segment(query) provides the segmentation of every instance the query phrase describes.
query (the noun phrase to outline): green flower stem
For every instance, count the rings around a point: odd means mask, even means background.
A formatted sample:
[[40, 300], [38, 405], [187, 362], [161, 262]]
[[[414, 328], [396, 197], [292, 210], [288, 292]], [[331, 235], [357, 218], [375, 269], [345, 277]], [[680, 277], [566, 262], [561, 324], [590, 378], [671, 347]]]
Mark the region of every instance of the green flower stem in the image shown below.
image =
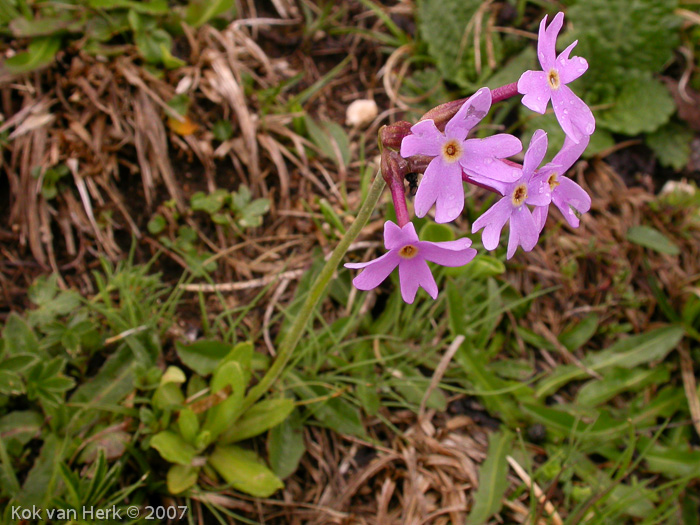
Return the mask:
[[321, 299], [340, 262], [346, 253], [350, 245], [357, 237], [368, 221], [381, 196], [385, 183], [381, 173], [377, 173], [365, 201], [361, 207], [355, 220], [340, 241], [314, 282], [310, 291], [296, 319], [280, 344], [278, 355], [272, 365], [256, 386], [251, 389], [245, 397], [241, 411], [243, 413], [262, 397], [279, 377], [290, 359], [317, 305]]

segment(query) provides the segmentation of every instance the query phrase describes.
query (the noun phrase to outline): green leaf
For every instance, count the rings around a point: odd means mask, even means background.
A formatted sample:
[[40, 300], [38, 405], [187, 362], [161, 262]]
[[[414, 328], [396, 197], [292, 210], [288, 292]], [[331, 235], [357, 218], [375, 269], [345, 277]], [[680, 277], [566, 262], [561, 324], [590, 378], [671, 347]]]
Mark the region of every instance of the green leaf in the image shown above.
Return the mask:
[[[530, 394], [530, 389], [525, 385], [520, 385], [516, 382], [502, 380], [496, 376], [483, 365], [483, 354], [472, 347], [468, 337], [458, 351], [455, 357], [456, 361], [460, 364], [469, 380], [476, 388], [480, 400], [487, 408], [490, 413], [497, 413], [502, 420], [513, 424], [520, 419], [520, 414], [512, 398], [513, 395], [520, 396], [526, 396]], [[509, 393], [495, 393], [498, 391], [505, 391]]]
[[191, 26], [196, 28], [207, 23], [211, 19], [235, 8], [235, 0], [190, 0], [185, 13], [185, 21]]
[[345, 400], [339, 397], [332, 397], [332, 391], [320, 386], [310, 386], [303, 383], [303, 379], [299, 379], [299, 386], [294, 386], [294, 392], [303, 400], [318, 400], [314, 403], [307, 405], [308, 409], [319, 423], [323, 426], [342, 434], [354, 435], [360, 437], [367, 437], [362, 423], [358, 409]]
[[187, 345], [177, 342], [175, 344], [176, 351], [179, 358], [184, 364], [201, 376], [209, 376], [214, 370], [232, 350], [232, 346], [226, 343], [210, 340], [203, 340]]
[[181, 493], [195, 485], [197, 481], [199, 473], [199, 468], [195, 467], [180, 465], [172, 465], [168, 471], [166, 478], [168, 490], [172, 494], [177, 494]]
[[60, 36], [48, 36], [33, 39], [29, 45], [27, 50], [5, 60], [5, 66], [10, 72], [15, 74], [28, 72], [46, 66], [52, 62], [61, 45], [62, 40]]
[[233, 134], [233, 128], [230, 122], [225, 120], [218, 120], [214, 125], [212, 129], [212, 133], [216, 139], [223, 142], [232, 138]]
[[359, 402], [366, 414], [372, 416], [377, 414], [381, 405], [377, 382], [377, 377], [373, 363], [374, 357], [371, 345], [365, 342], [357, 344], [353, 357], [355, 374], [359, 381], [355, 387], [355, 393]]
[[78, 459], [78, 463], [93, 463], [99, 458], [101, 453], [106, 459], [113, 460], [119, 458], [123, 455], [132, 437], [128, 432], [117, 430], [104, 433], [96, 440], [91, 440], [83, 449]]
[[25, 393], [25, 386], [19, 374], [5, 370], [0, 370], [0, 394], [9, 395], [20, 395]]
[[479, 485], [473, 497], [474, 503], [467, 519], [467, 523], [471, 525], [479, 525], [487, 522], [489, 518], [498, 512], [502, 505], [501, 501], [508, 486], [507, 474], [508, 468], [507, 456], [510, 451], [513, 438], [511, 432], [495, 432], [489, 438], [489, 446], [486, 459], [479, 469]]
[[[573, 54], [584, 57], [588, 60], [590, 67], [586, 74], [595, 84], [601, 76], [608, 76], [608, 80], [622, 84], [627, 80], [623, 77], [615, 78], [615, 66], [657, 72], [662, 70], [665, 64], [672, 59], [674, 51], [679, 44], [678, 29], [682, 20], [673, 12], [678, 2], [674, 0], [588, 0], [576, 2], [567, 12], [566, 17], [576, 30], [572, 35], [568, 34], [562, 43], [562, 47], [577, 39], [579, 43]], [[647, 114], [650, 108], [643, 106], [646, 110], [642, 113]]]
[[39, 17], [32, 20], [20, 17], [12, 21], [9, 25], [10, 30], [14, 36], [19, 38], [49, 36], [63, 34], [69, 32], [77, 32], [82, 30], [84, 25], [84, 21], [75, 19], [68, 13], [65, 12], [55, 17]]
[[535, 47], [528, 45], [518, 54], [509, 59], [506, 63], [491, 76], [485, 84], [485, 86], [493, 90], [504, 85], [517, 82], [524, 71], [539, 69]]
[[0, 438], [6, 443], [13, 439], [18, 441], [22, 445], [24, 445], [34, 438], [38, 436], [44, 421], [44, 417], [40, 413], [33, 411], [14, 411], [0, 418]]
[[[399, 365], [391, 372], [394, 377], [392, 381], [392, 388], [410, 403], [418, 407], [422, 401], [429, 386], [430, 378], [426, 377], [415, 368], [405, 365]], [[436, 388], [430, 394], [426, 402], [426, 406], [441, 412], [446, 411], [447, 401], [443, 393], [440, 389]]]
[[56, 434], [51, 433], [45, 439], [40, 451], [27, 475], [20, 492], [17, 496], [16, 501], [21, 506], [30, 508], [34, 505], [45, 508], [50, 498], [54, 495], [60, 474], [59, 464], [65, 460], [63, 456], [64, 450], [64, 444]]
[[588, 441], [611, 440], [624, 435], [632, 427], [646, 424], [651, 425], [656, 423], [656, 419], [660, 417], [668, 417], [675, 412], [683, 401], [683, 391], [675, 388], [667, 388], [660, 391], [650, 403], [644, 403], [637, 412], [628, 413], [624, 419], [614, 419], [607, 410], [596, 411], [591, 409], [586, 409], [586, 418], [578, 416], [577, 405], [566, 404], [553, 408], [525, 403], [521, 404], [522, 412], [534, 420], [545, 425], [550, 432], [561, 437], [575, 436]]
[[109, 10], [126, 8], [138, 13], [155, 15], [162, 14], [167, 14], [170, 10], [167, 0], [154, 0], [146, 1], [124, 0], [89, 0], [88, 3], [92, 8], [99, 9]]
[[659, 231], [651, 227], [645, 226], [634, 226], [629, 229], [626, 236], [629, 241], [661, 253], [672, 255], [679, 255], [680, 251], [679, 247]]
[[168, 32], [162, 29], [156, 28], [143, 28], [151, 22], [145, 17], [140, 17], [132, 11], [130, 14], [131, 25], [137, 27], [134, 31], [134, 41], [140, 54], [148, 63], [155, 64], [162, 64], [169, 68], [179, 67], [185, 63], [173, 57], [171, 53], [172, 43], [172, 38]]
[[685, 477], [697, 477], [698, 472], [700, 472], [700, 450], [682, 450], [675, 447], [668, 448], [658, 444], [654, 444], [650, 446], [651, 441], [648, 437], [640, 436], [638, 450], [641, 452], [646, 450], [644, 457], [647, 464], [647, 468], [652, 472], [664, 474], [672, 478]]
[[[429, 53], [434, 59], [444, 78], [466, 89], [472, 89], [481, 84], [491, 73], [486, 60], [482, 57], [487, 57], [486, 38], [483, 31], [479, 41], [483, 70], [481, 75], [477, 74], [474, 44], [475, 17], [480, 16], [484, 28], [486, 24], [486, 10], [477, 14], [482, 4], [481, 0], [421, 0], [418, 4], [418, 25], [422, 38], [427, 44]], [[500, 41], [492, 32], [490, 38], [497, 55], [499, 55]]]
[[183, 372], [179, 368], [171, 366], [166, 371], [161, 378], [160, 383], [153, 395], [151, 403], [154, 407], [162, 409], [179, 409], [184, 402], [184, 396], [181, 391], [180, 384], [185, 382], [186, 379]]
[[227, 444], [243, 440], [260, 434], [278, 425], [286, 419], [294, 408], [294, 400], [286, 398], [279, 399], [269, 399], [261, 401], [254, 405], [248, 410], [227, 430], [222, 434], [219, 440], [220, 444]]
[[599, 322], [599, 318], [597, 314], [590, 314], [574, 326], [561, 333], [559, 340], [568, 350], [572, 352], [581, 348], [593, 337], [597, 330]]
[[255, 497], [265, 498], [269, 497], [284, 486], [283, 482], [263, 464], [261, 460], [253, 451], [245, 450], [236, 446], [230, 445], [228, 446], [217, 446], [209, 457], [208, 462], [224, 479], [229, 485], [235, 489]]
[[[167, 106], [174, 110], [179, 115], [183, 117], [187, 115], [191, 102], [190, 98], [185, 92], [174, 96], [167, 102]], [[191, 206], [197, 197], [201, 198], [207, 196], [202, 192], [196, 192], [191, 198]], [[224, 190], [217, 190], [225, 196], [227, 192]]]
[[[623, 86], [613, 101], [613, 108], [599, 111], [596, 116], [598, 125], [613, 132], [629, 135], [634, 135], [653, 132], [668, 122], [676, 108], [672, 97], [665, 85], [647, 72], [627, 71]], [[644, 111], [639, 110], [644, 107]]]
[[255, 199], [244, 207], [241, 211], [241, 217], [238, 221], [239, 225], [244, 228], [261, 226], [262, 222], [262, 216], [269, 211], [270, 203], [269, 199]]
[[160, 233], [165, 229], [167, 225], [167, 221], [163, 216], [159, 214], [155, 214], [150, 220], [147, 225], [147, 229], [152, 235], [156, 235]]
[[506, 359], [493, 362], [488, 365], [489, 370], [503, 378], [523, 381], [534, 375], [535, 369], [531, 363], [523, 359]]
[[606, 402], [613, 397], [622, 392], [631, 390], [636, 391], [650, 384], [661, 384], [667, 382], [669, 377], [668, 369], [662, 367], [648, 370], [642, 369], [635, 369], [629, 370], [621, 368], [614, 368], [606, 372], [601, 380], [593, 379], [584, 384], [577, 394], [576, 403], [581, 406], [594, 406]]
[[199, 431], [199, 423], [197, 415], [189, 408], [183, 408], [180, 412], [177, 422], [181, 436], [189, 443], [194, 443], [195, 440]]
[[[239, 362], [229, 361], [218, 367], [215, 371], [210, 384], [212, 394], [226, 395], [225, 400], [208, 410], [202, 430], [210, 433], [213, 441], [240, 416], [239, 412], [247, 384], [244, 371]], [[230, 386], [230, 394], [224, 394]]]
[[341, 126], [333, 122], [326, 121], [318, 123], [314, 121], [311, 117], [305, 115], [305, 123], [307, 131], [311, 140], [319, 149], [324, 156], [340, 165], [340, 164], [347, 165], [350, 160], [349, 138]]
[[6, 321], [3, 331], [4, 349], [10, 357], [17, 354], [25, 354], [42, 355], [38, 348], [38, 341], [32, 329], [27, 322], [14, 312], [11, 312]]
[[420, 229], [419, 237], [422, 241], [437, 242], [451, 241], [455, 240], [455, 233], [449, 225], [430, 222], [426, 222], [424, 226]]
[[70, 403], [75, 405], [84, 404], [82, 415], [75, 420], [76, 427], [83, 428], [101, 415], [95, 408], [99, 406], [115, 406], [134, 390], [133, 354], [125, 344], [115, 353], [109, 357], [94, 377], [80, 384], [70, 398]]
[[686, 126], [682, 124], [672, 121], [646, 136], [646, 143], [652, 149], [659, 161], [663, 166], [670, 167], [677, 171], [682, 170], [689, 162], [691, 151], [691, 142], [694, 136], [693, 131]]
[[[633, 368], [640, 364], [664, 358], [678, 344], [685, 332], [683, 327], [671, 325], [642, 334], [619, 340], [606, 350], [594, 353], [589, 353], [581, 362], [594, 371], [599, 372], [611, 367]], [[587, 373], [574, 365], [559, 366], [555, 371], [538, 383], [534, 397], [542, 397], [550, 394], [571, 381], [587, 377]]]
[[151, 447], [156, 449], [165, 460], [173, 463], [185, 466], [190, 466], [197, 453], [193, 446], [186, 442], [181, 436], [170, 430], [160, 432], [152, 437], [150, 444]]
[[305, 451], [305, 447], [303, 435], [304, 426], [301, 419], [299, 412], [295, 409], [288, 418], [278, 425], [272, 428], [268, 434], [267, 447], [269, 455], [269, 462], [272, 469], [281, 479], [285, 479], [296, 471], [300, 461]]
[[505, 266], [502, 261], [495, 257], [484, 254], [479, 254], [468, 264], [466, 265], [465, 274], [474, 279], [486, 279], [490, 277], [494, 277], [505, 273]]

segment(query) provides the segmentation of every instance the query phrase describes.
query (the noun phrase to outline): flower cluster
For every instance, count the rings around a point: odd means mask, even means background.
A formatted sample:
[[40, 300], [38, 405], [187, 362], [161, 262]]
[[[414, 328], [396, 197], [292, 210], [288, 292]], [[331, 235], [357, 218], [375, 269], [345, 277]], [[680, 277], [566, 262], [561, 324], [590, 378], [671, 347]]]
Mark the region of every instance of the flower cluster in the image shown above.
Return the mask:
[[[387, 220], [384, 230], [386, 254], [368, 263], [345, 264], [347, 268], [364, 269], [352, 282], [358, 289], [368, 290], [380, 285], [398, 265], [402, 297], [408, 303], [412, 303], [420, 286], [432, 297], [437, 298], [437, 287], [426, 260], [445, 266], [461, 266], [471, 261], [476, 254], [468, 238], [447, 242], [420, 241], [413, 225], [409, 220], [405, 199], [404, 178], [411, 173], [424, 173], [415, 194], [414, 210], [417, 217], [424, 217], [434, 205], [436, 223], [452, 222], [462, 213], [465, 200], [463, 182], [479, 186], [498, 194], [501, 198], [472, 224], [472, 234], [481, 230], [484, 249], [493, 250], [498, 246], [503, 228], [509, 222], [507, 258], [511, 258], [520, 245], [526, 252], [535, 248], [548, 216], [549, 205], [553, 203], [572, 227], [579, 227], [578, 214], [586, 213], [591, 207], [590, 197], [578, 184], [564, 176], [584, 151], [595, 128], [595, 121], [590, 108], [566, 86], [585, 72], [589, 66], [584, 58], [569, 56], [577, 42], [573, 43], [557, 56], [555, 48], [557, 36], [563, 25], [564, 13], [558, 13], [547, 27], [546, 15], [539, 26], [538, 56], [542, 71], [525, 71], [518, 82], [492, 91], [484, 87], [464, 101], [444, 104], [430, 111], [416, 125], [401, 122], [383, 130], [379, 135], [382, 146], [382, 174], [390, 186], [399, 224]], [[536, 131], [530, 141], [521, 166], [506, 159], [523, 151], [521, 141], [512, 135], [500, 134], [481, 139], [468, 137], [470, 132], [489, 112], [492, 104], [519, 93], [523, 95], [522, 103], [531, 110], [544, 114], [551, 99], [555, 115], [566, 137], [563, 147], [548, 164], [540, 167], [547, 151], [547, 134], [542, 130]]]

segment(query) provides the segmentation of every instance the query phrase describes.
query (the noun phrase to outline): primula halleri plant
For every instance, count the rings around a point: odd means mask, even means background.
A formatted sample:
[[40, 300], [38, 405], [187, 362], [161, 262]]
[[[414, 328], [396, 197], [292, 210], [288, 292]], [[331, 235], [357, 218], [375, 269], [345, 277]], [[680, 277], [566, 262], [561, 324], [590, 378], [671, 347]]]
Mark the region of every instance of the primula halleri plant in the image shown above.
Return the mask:
[[[413, 302], [418, 288], [423, 287], [433, 299], [437, 297], [437, 287], [426, 261], [446, 266], [463, 266], [477, 255], [468, 238], [439, 243], [420, 241], [410, 220], [406, 200], [405, 179], [412, 174], [423, 174], [415, 195], [415, 216], [424, 217], [435, 204], [435, 222], [442, 223], [454, 221], [463, 212], [465, 200], [463, 182], [481, 187], [502, 197], [472, 224], [472, 234], [481, 230], [484, 249], [493, 250], [498, 246], [503, 228], [509, 222], [507, 258], [511, 258], [519, 245], [527, 252], [534, 248], [547, 219], [549, 204], [553, 203], [572, 227], [579, 227], [578, 215], [590, 211], [591, 199], [578, 184], [564, 176], [584, 151], [595, 128], [595, 119], [586, 104], [566, 85], [582, 75], [589, 68], [585, 58], [569, 57], [576, 41], [556, 57], [556, 38], [563, 25], [564, 13], [558, 13], [548, 27], [546, 15], [539, 26], [538, 56], [542, 71], [525, 71], [517, 82], [494, 89], [482, 88], [469, 98], [446, 103], [430, 110], [414, 125], [401, 121], [381, 129], [379, 135], [382, 175], [390, 189], [398, 223], [386, 221], [384, 231], [386, 254], [368, 263], [346, 263], [345, 267], [364, 270], [352, 280], [357, 289], [368, 290], [377, 287], [398, 267], [402, 298], [409, 304]], [[550, 99], [559, 124], [566, 135], [565, 144], [550, 162], [540, 167], [547, 151], [547, 135], [542, 129], [535, 132], [525, 153], [522, 166], [505, 159], [522, 151], [521, 141], [512, 135], [499, 134], [481, 139], [467, 138], [470, 131], [488, 114], [492, 105], [519, 94], [523, 94], [522, 103], [531, 110], [544, 114]]]

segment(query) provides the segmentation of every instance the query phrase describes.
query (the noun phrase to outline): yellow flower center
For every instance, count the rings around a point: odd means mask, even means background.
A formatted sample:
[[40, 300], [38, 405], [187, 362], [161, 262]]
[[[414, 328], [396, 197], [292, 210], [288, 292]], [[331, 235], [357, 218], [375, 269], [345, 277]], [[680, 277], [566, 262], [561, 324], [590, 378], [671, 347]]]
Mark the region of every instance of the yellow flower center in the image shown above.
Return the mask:
[[527, 198], [527, 186], [524, 184], [520, 184], [522, 185], [517, 186], [513, 192], [512, 197], [512, 203], [516, 206], [520, 206]]
[[406, 245], [399, 250], [399, 254], [402, 258], [407, 259], [411, 259], [415, 257], [418, 253], [418, 248], [412, 245]]
[[547, 79], [549, 84], [552, 89], [557, 90], [560, 86], [560, 78], [558, 73], [555, 69], [551, 69], [547, 75]]
[[443, 158], [446, 162], [451, 163], [458, 161], [461, 156], [463, 151], [461, 145], [458, 141], [454, 140], [450, 140], [445, 143], [442, 148], [442, 152]]
[[560, 183], [558, 180], [558, 174], [555, 172], [549, 176], [548, 181], [547, 181], [549, 185], [551, 190], [553, 191]]

